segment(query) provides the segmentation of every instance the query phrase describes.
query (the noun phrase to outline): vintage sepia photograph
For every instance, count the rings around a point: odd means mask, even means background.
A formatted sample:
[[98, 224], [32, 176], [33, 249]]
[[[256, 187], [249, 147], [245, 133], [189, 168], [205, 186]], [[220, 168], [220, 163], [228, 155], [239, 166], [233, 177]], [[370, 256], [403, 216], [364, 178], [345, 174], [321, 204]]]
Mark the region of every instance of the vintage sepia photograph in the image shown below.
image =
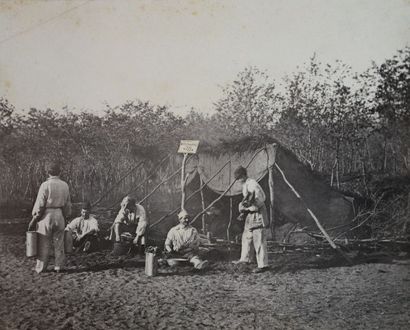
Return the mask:
[[0, 0], [0, 330], [167, 329], [342, 329], [410, 329], [410, 0]]

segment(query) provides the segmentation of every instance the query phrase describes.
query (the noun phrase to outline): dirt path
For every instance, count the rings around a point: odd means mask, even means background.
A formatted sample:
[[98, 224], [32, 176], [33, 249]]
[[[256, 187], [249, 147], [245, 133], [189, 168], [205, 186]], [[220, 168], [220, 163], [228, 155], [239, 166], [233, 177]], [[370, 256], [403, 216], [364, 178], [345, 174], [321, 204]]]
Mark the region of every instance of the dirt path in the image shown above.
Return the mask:
[[408, 259], [386, 264], [362, 264], [351, 267], [320, 268], [318, 262], [313, 262], [316, 256], [289, 257], [279, 256], [272, 260], [273, 268], [270, 272], [254, 275], [248, 267], [239, 267], [224, 261], [213, 262], [207, 272], [198, 274], [185, 267], [175, 270], [163, 269], [158, 277], [148, 278], [144, 275], [143, 260], [136, 258], [118, 259], [103, 253], [68, 258], [69, 272], [60, 274], [50, 273], [35, 275], [31, 269], [35, 262], [24, 257], [24, 237], [0, 234], [1, 249], [0, 258], [0, 329], [213, 329], [410, 329], [410, 275]]

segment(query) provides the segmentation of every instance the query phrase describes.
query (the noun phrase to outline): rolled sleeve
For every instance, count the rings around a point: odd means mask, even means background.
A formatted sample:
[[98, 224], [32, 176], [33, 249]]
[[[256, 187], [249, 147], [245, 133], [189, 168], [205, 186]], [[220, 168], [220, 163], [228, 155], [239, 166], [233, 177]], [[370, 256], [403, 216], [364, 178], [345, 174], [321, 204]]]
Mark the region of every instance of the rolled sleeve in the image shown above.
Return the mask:
[[128, 221], [128, 215], [125, 210], [126, 209], [120, 209], [120, 210], [117, 215], [114, 221], [114, 224], [119, 223], [127, 223]]
[[67, 223], [66, 230], [77, 231], [79, 226], [79, 222], [80, 220], [81, 219], [77, 218], [73, 220], [68, 224]]

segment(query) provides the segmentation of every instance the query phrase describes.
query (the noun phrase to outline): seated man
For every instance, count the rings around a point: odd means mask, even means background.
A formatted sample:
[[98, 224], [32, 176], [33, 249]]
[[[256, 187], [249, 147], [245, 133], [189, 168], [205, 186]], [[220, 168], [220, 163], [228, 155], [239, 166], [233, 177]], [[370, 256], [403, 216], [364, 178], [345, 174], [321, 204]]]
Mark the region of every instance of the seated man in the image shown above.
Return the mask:
[[73, 238], [73, 245], [76, 249], [76, 251], [80, 251], [89, 252], [98, 248], [98, 239], [97, 234], [99, 231], [98, 221], [90, 214], [91, 210], [91, 206], [89, 202], [83, 204], [81, 212], [81, 216], [74, 219], [67, 225], [65, 230], [71, 231]]
[[190, 263], [197, 269], [202, 269], [206, 267], [208, 263], [206, 260], [204, 261], [201, 260], [198, 255], [199, 247], [199, 236], [197, 230], [189, 224], [189, 215], [186, 210], [182, 210], [178, 215], [178, 217], [180, 224], [170, 229], [167, 236], [165, 243], [165, 251], [168, 257], [174, 257], [187, 258]]
[[131, 232], [135, 229], [135, 237], [133, 241], [133, 245], [140, 245], [142, 250], [144, 250], [145, 242], [145, 234], [148, 223], [145, 208], [141, 205], [136, 203], [136, 200], [128, 196], [126, 196], [121, 203], [121, 208], [119, 212], [114, 221], [112, 228], [112, 236], [114, 236], [115, 242], [121, 242], [121, 234], [125, 232]]

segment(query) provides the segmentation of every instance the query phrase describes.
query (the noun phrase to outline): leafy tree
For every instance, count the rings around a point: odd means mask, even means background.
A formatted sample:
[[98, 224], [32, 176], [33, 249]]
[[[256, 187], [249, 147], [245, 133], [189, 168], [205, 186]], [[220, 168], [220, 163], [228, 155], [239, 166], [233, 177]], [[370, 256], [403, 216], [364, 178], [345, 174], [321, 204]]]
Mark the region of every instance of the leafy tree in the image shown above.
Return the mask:
[[276, 92], [274, 82], [268, 77], [266, 73], [254, 67], [250, 67], [239, 73], [237, 77], [234, 81], [223, 88], [223, 97], [215, 103], [216, 114], [215, 119], [220, 125], [223, 130], [232, 136], [256, 135], [256, 134], [270, 131], [273, 127], [277, 119], [280, 105], [280, 95]]
[[401, 162], [409, 173], [410, 169], [410, 134], [409, 130], [410, 124], [410, 47], [406, 47], [395, 54], [392, 58], [387, 60], [378, 67], [374, 66], [376, 73], [377, 83], [375, 99], [375, 112], [379, 117], [380, 131], [385, 137], [383, 151], [384, 156], [383, 169], [387, 171], [387, 156], [389, 149], [393, 159], [392, 165], [394, 170], [398, 170]]

